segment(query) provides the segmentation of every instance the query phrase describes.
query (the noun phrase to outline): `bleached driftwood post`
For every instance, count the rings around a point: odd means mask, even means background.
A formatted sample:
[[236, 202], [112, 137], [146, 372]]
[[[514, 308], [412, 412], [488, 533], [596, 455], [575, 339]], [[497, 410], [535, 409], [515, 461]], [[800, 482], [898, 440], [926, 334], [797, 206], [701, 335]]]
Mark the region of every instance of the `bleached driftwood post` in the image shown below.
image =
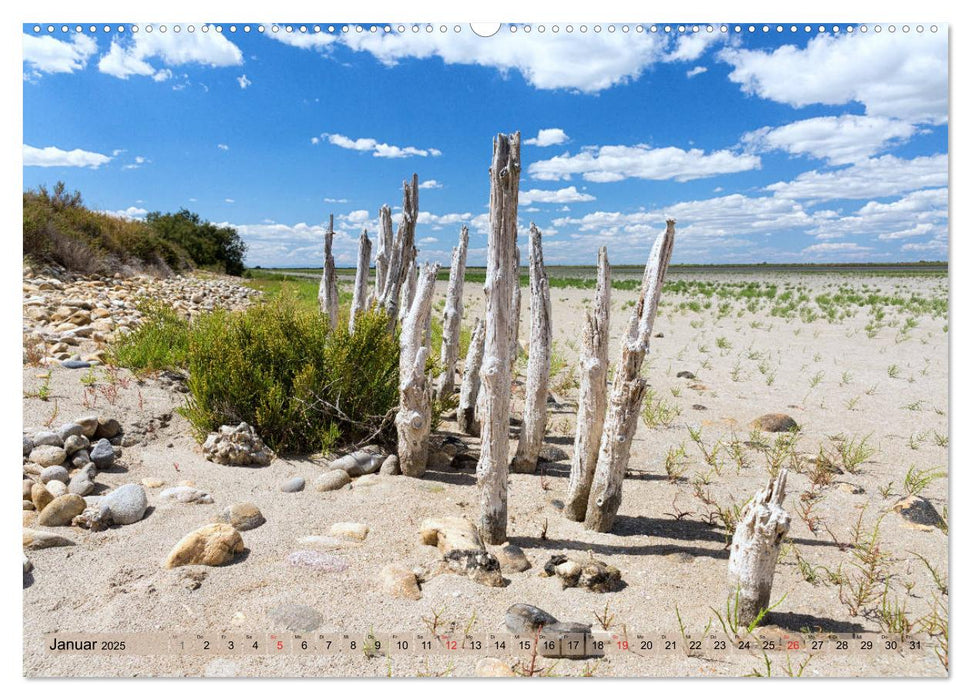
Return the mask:
[[514, 377], [515, 375], [515, 365], [520, 353], [519, 339], [519, 335], [521, 315], [520, 258], [520, 251], [517, 245], [515, 252], [515, 261], [514, 276], [515, 280], [512, 292], [511, 312], [510, 321], [510, 366]]
[[368, 279], [370, 267], [371, 243], [365, 228], [360, 235], [356, 275], [351, 307], [348, 324], [349, 331], [353, 334], [357, 314], [363, 312], [366, 306]]
[[543, 259], [541, 231], [532, 223], [530, 229], [530, 310], [531, 324], [523, 422], [516, 453], [510, 466], [513, 472], [530, 473], [535, 472], [545, 433], [547, 417], [547, 401], [551, 355], [552, 329], [549, 282]]
[[584, 524], [588, 530], [606, 532], [611, 529], [621, 502], [623, 481], [629, 461], [631, 443], [634, 436], [647, 382], [639, 374], [645, 356], [649, 351], [651, 335], [664, 278], [672, 253], [675, 234], [675, 220], [667, 220], [666, 231], [657, 237], [646, 266], [639, 299], [630, 319], [623, 346], [621, 359], [616, 369], [596, 467], [589, 497]]
[[336, 270], [332, 250], [334, 233], [333, 222], [333, 213], [329, 218], [329, 224], [325, 236], [323, 271], [318, 294], [318, 298], [321, 311], [328, 316], [330, 328], [336, 328], [338, 320], [338, 290], [336, 276]]
[[415, 296], [418, 274], [418, 269], [415, 251], [412, 251], [409, 256], [410, 261], [408, 265], [401, 291], [400, 306], [398, 316], [399, 323], [403, 323], [409, 311]]
[[400, 391], [400, 403], [396, 421], [398, 436], [398, 455], [401, 473], [407, 476], [420, 477], [426, 468], [431, 417], [431, 398], [426, 373], [429, 348], [425, 341], [426, 318], [430, 315], [435, 281], [439, 267], [437, 263], [424, 265], [417, 286], [416, 297], [402, 325], [400, 337], [399, 381]]
[[730, 604], [733, 600], [740, 625], [747, 626], [756, 620], [763, 611], [769, 609], [772, 583], [781, 544], [790, 527], [790, 515], [782, 508], [788, 471], [782, 468], [774, 478], [770, 478], [765, 488], [757, 492], [754, 498], [743, 509], [732, 540], [729, 562]]
[[592, 313], [587, 311], [579, 363], [580, 377], [575, 441], [568, 492], [564, 506], [564, 515], [570, 520], [581, 522], [585, 519], [589, 493], [596, 466], [607, 406], [607, 383], [611, 278], [606, 246], [599, 250], [597, 285]]
[[476, 407], [480, 386], [480, 373], [485, 343], [485, 322], [477, 318], [463, 368], [463, 374], [457, 416], [459, 430], [470, 435], [479, 435], [478, 421], [476, 417]]
[[462, 226], [458, 246], [453, 248], [448, 286], [446, 295], [443, 322], [443, 333], [440, 357], [442, 368], [442, 373], [438, 381], [437, 391], [440, 396], [448, 396], [454, 391], [455, 381], [455, 368], [459, 349], [460, 331], [463, 308], [463, 298], [464, 282], [469, 233], [467, 226]]
[[479, 497], [479, 527], [486, 544], [502, 544], [506, 539], [509, 436], [509, 409], [511, 386], [509, 330], [513, 285], [517, 284], [515, 264], [519, 183], [521, 166], [520, 157], [520, 133], [498, 134], [493, 141], [493, 156], [490, 171], [490, 222], [485, 289], [486, 299], [486, 333], [483, 365], [481, 370], [483, 401], [480, 417], [481, 445], [477, 474]]
[[393, 330], [398, 318], [401, 291], [407, 277], [410, 273], [417, 253], [414, 244], [414, 237], [418, 214], [418, 176], [414, 173], [411, 183], [403, 182], [403, 203], [401, 219], [393, 244], [389, 260], [385, 285], [379, 303], [388, 315], [390, 328]]
[[377, 240], [377, 251], [375, 261], [375, 299], [379, 300], [385, 288], [389, 261], [393, 244], [392, 216], [390, 207], [386, 204], [381, 207], [379, 212], [380, 228]]

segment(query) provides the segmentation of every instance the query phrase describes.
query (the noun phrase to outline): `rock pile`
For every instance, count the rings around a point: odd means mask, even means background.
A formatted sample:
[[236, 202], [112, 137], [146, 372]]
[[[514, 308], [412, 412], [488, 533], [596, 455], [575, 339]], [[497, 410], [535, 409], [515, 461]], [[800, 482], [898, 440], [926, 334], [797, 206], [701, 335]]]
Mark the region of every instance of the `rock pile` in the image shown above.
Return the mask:
[[259, 292], [224, 278], [193, 276], [179, 276], [159, 279], [144, 275], [129, 277], [116, 276], [73, 277], [63, 274], [56, 276], [38, 273], [28, 268], [23, 277], [24, 356], [42, 364], [81, 368], [103, 363], [106, 346], [119, 335], [129, 332], [145, 319], [138, 305], [146, 299], [164, 299], [167, 307], [182, 315], [189, 317], [218, 308], [239, 309], [246, 307]]
[[234, 466], [268, 466], [274, 456], [273, 452], [266, 446], [251, 426], [244, 422], [236, 426], [221, 426], [218, 432], [210, 433], [203, 445], [203, 451], [207, 459], [216, 463]]
[[603, 562], [592, 558], [577, 559], [561, 554], [551, 556], [544, 566], [544, 569], [540, 576], [550, 577], [555, 576], [559, 578], [564, 589], [575, 587], [585, 588], [592, 592], [604, 593], [617, 590], [622, 586], [621, 573], [618, 569]]

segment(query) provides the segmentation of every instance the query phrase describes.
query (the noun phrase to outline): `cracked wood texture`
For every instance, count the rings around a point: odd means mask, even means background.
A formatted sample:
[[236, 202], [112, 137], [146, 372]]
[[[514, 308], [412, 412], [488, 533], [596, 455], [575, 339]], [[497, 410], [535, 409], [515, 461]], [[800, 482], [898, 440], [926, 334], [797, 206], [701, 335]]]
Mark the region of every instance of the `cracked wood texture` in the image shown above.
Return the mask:
[[743, 509], [732, 539], [728, 568], [730, 589], [730, 605], [734, 605], [736, 615], [740, 625], [749, 626], [770, 606], [771, 589], [781, 544], [790, 527], [791, 517], [783, 508], [788, 471], [782, 468], [774, 478], [770, 477], [768, 482]]
[[507, 517], [507, 490], [509, 450], [509, 409], [511, 389], [510, 336], [510, 316], [514, 285], [518, 284], [516, 265], [518, 200], [521, 164], [520, 157], [520, 133], [498, 134], [493, 141], [493, 155], [490, 170], [490, 221], [485, 289], [486, 328], [484, 356], [481, 372], [483, 401], [480, 415], [481, 447], [477, 471], [479, 499], [479, 528], [487, 544], [502, 544], [506, 539]]
[[334, 233], [333, 222], [333, 214], [330, 214], [328, 228], [325, 237], [323, 271], [318, 294], [318, 299], [321, 312], [327, 315], [331, 330], [337, 328], [338, 319], [338, 291], [336, 271], [332, 250]]
[[610, 531], [621, 503], [623, 481], [629, 461], [631, 443], [634, 436], [647, 382], [640, 374], [642, 363], [649, 351], [651, 335], [664, 278], [673, 250], [675, 234], [675, 220], [667, 220], [666, 229], [656, 240], [644, 273], [639, 300], [632, 313], [623, 344], [621, 359], [616, 369], [595, 471], [589, 496], [584, 524], [586, 529], [602, 532]]
[[[392, 331], [398, 322], [401, 291], [408, 277], [413, 271], [413, 267], [417, 253], [414, 243], [415, 229], [418, 216], [418, 176], [414, 173], [411, 182], [403, 182], [403, 202], [401, 220], [392, 247], [389, 259], [385, 288], [382, 293], [380, 302], [389, 317], [389, 326]], [[410, 304], [404, 306], [407, 310]]]
[[549, 282], [543, 259], [542, 244], [542, 234], [535, 224], [530, 225], [530, 339], [526, 381], [523, 423], [515, 455], [510, 466], [512, 472], [535, 473], [545, 433], [547, 418], [547, 402], [551, 356], [552, 328]]
[[477, 436], [479, 431], [476, 409], [480, 386], [480, 373], [485, 343], [485, 324], [483, 320], [476, 319], [469, 347], [463, 367], [463, 371], [459, 402], [457, 412], [457, 419], [459, 430], [465, 434]]
[[415, 300], [402, 325], [399, 341], [400, 345], [399, 371], [400, 401], [399, 410], [395, 420], [398, 434], [398, 455], [401, 473], [407, 476], [418, 477], [423, 475], [426, 469], [431, 418], [431, 399], [426, 370], [429, 351], [425, 331], [427, 319], [430, 314], [435, 281], [440, 266], [436, 263], [424, 265], [417, 285]]
[[459, 347], [463, 302], [464, 282], [469, 235], [468, 226], [462, 226], [457, 247], [453, 248], [449, 279], [444, 309], [442, 343], [440, 357], [442, 372], [439, 378], [437, 390], [439, 396], [450, 396], [455, 389], [455, 371]]
[[589, 494], [597, 461], [607, 407], [607, 374], [609, 362], [609, 325], [611, 286], [611, 274], [606, 246], [600, 248], [598, 259], [597, 287], [592, 311], [587, 311], [579, 361], [580, 379], [575, 440], [568, 491], [564, 507], [564, 515], [570, 520], [581, 522], [585, 519]]
[[351, 308], [348, 323], [349, 330], [353, 335], [356, 316], [366, 310], [368, 282], [372, 244], [365, 228], [360, 235], [357, 265]]
[[393, 245], [393, 237], [391, 208], [386, 204], [381, 207], [379, 214], [380, 228], [377, 240], [377, 251], [375, 259], [375, 288], [372, 294], [372, 304], [379, 301], [382, 297], [386, 284], [389, 262]]

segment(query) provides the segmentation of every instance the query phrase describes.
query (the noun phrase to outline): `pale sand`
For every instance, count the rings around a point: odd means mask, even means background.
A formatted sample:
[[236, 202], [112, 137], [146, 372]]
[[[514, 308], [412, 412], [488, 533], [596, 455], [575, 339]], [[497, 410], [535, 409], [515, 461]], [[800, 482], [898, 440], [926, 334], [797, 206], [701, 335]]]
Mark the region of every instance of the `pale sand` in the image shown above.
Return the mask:
[[[161, 505], [156, 488], [148, 490], [152, 511], [139, 523], [94, 534], [74, 527], [54, 529], [78, 544], [28, 553], [35, 569], [24, 591], [24, 673], [31, 676], [193, 676], [222, 673], [256, 676], [384, 676], [390, 669], [386, 658], [216, 656], [50, 656], [41, 651], [46, 634], [102, 631], [273, 632], [266, 612], [282, 601], [296, 599], [324, 616], [323, 631], [426, 631], [423, 619], [444, 608], [442, 618], [464, 629], [474, 614], [473, 632], [501, 631], [506, 607], [519, 602], [535, 604], [561, 619], [593, 623], [608, 601], [615, 631], [678, 633], [676, 606], [688, 631], [699, 635], [725, 606], [727, 553], [723, 532], [702, 522], [705, 510], [689, 480], [708, 470], [685, 425], [701, 426], [705, 444], [749, 436], [748, 422], [764, 412], [788, 412], [803, 428], [798, 450], [811, 454], [834, 433], [870, 438], [879, 451], [858, 473], [836, 477], [865, 487], [858, 496], [830, 487], [816, 510], [843, 543], [863, 506], [863, 523], [871, 527], [899, 496], [908, 467], [947, 469], [948, 450], [934, 443], [933, 434], [948, 435], [948, 339], [943, 320], [923, 316], [907, 340], [896, 342], [896, 329], [886, 327], [870, 340], [862, 329], [869, 319], [865, 309], [839, 324], [770, 318], [765, 310], [716, 320], [716, 311], [672, 313], [673, 295], [660, 313], [645, 374], [656, 393], [682, 410], [668, 428], [638, 427], [615, 533], [594, 534], [563, 518], [554, 503], [565, 496], [570, 462], [546, 465], [545, 475], [511, 475], [509, 489], [510, 541], [521, 546], [534, 564], [530, 571], [508, 575], [507, 588], [488, 588], [456, 575], [442, 575], [425, 584], [421, 601], [391, 599], [377, 584], [377, 572], [389, 561], [411, 566], [435, 559], [435, 550], [417, 543], [418, 526], [425, 516], [477, 515], [472, 470], [430, 471], [423, 480], [380, 476], [376, 485], [318, 494], [311, 485], [321, 466], [308, 459], [277, 459], [267, 468], [232, 468], [207, 463], [180, 415], [145, 445], [124, 448], [124, 470], [101, 473], [96, 481], [108, 488], [154, 476], [172, 485], [188, 479], [214, 496], [213, 505]], [[198, 590], [187, 590], [183, 570], [166, 571], [160, 566], [173, 544], [229, 504], [246, 500], [256, 502], [268, 522], [242, 535], [249, 553], [234, 565], [210, 569]], [[927, 569], [910, 551], [926, 556], [946, 577], [949, 540], [941, 531], [916, 532], [892, 511], [881, 521], [880, 540], [891, 556], [892, 588], [913, 621], [927, 613], [938, 593]], [[834, 585], [806, 583], [790, 549], [778, 564], [773, 593], [776, 623], [794, 629], [817, 626], [833, 631], [880, 630], [875, 619], [850, 616]], [[758, 654], [720, 660], [664, 655], [648, 662], [633, 655], [611, 656], [601, 662], [560, 660], [552, 670], [557, 675], [743, 675], [765, 667]], [[944, 670], [929, 647], [922, 655], [865, 657], [830, 654], [811, 659], [804, 676], [940, 676]], [[371, 526], [366, 543], [336, 551], [350, 565], [342, 573], [319, 573], [287, 567], [285, 558], [305, 535], [325, 535], [337, 521], [358, 521]], [[620, 569], [627, 587], [609, 595], [561, 588], [557, 580], [537, 576], [549, 554], [588, 551]], [[119, 419], [123, 425], [173, 411], [185, 398], [149, 380], [122, 388], [114, 406], [101, 395], [93, 408]], [[813, 535], [795, 511], [809, 478], [791, 473], [786, 506], [793, 518], [790, 534], [801, 556], [815, 566], [852, 571], [850, 553], [840, 551], [825, 532]], [[56, 408], [55, 425], [92, 410], [82, 405], [82, 370], [54, 369], [51, 401], [24, 398], [25, 428], [43, 426]], [[552, 289], [556, 349], [574, 366], [584, 311], [593, 290]], [[720, 504], [743, 503], [765, 482], [765, 458], [748, 449], [749, 466], [737, 473], [733, 465], [711, 476], [710, 493]], [[392, 675], [441, 674], [472, 675], [477, 657], [401, 657], [391, 659]], [[616, 360], [634, 292], [613, 291], [611, 358]], [[573, 407], [550, 411], [549, 441], [572, 453]], [[690, 462], [683, 483], [665, 479], [663, 461], [669, 448], [684, 442]], [[942, 285], [941, 279], [866, 278], [878, 287], [904, 286], [927, 295]], [[857, 284], [861, 277], [792, 275], [790, 279], [818, 290], [835, 279]], [[938, 479], [924, 493], [941, 512], [947, 503], [948, 480]], [[480, 285], [468, 284], [465, 323], [482, 310]], [[766, 353], [776, 379], [769, 387], [748, 350]], [[295, 495], [279, 492], [279, 485], [296, 474], [307, 478], [307, 489]], [[38, 389], [38, 368], [23, 369], [25, 395]], [[707, 390], [692, 390], [675, 374], [690, 369]], [[528, 289], [524, 289], [521, 342], [528, 342]], [[877, 488], [893, 481], [892, 496], [883, 498]], [[907, 440], [919, 432], [927, 435], [913, 450]], [[808, 384], [817, 371], [825, 374], [814, 390]], [[901, 367], [898, 380], [887, 376], [892, 363]], [[731, 350], [717, 348], [718, 337], [728, 338]], [[692, 513], [678, 522], [672, 516], [676, 509]], [[556, 395], [574, 402], [575, 389]], [[525, 657], [509, 654], [501, 657], [510, 663]], [[784, 655], [772, 669], [783, 674]], [[919, 411], [902, 408], [918, 401]]]

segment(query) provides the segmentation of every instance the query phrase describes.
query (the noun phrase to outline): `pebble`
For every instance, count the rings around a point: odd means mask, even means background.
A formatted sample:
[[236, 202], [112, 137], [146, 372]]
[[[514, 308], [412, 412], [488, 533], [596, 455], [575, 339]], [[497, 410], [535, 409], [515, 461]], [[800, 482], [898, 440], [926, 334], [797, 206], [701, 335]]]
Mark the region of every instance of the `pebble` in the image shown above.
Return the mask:
[[319, 492], [325, 492], [339, 489], [347, 485], [351, 480], [347, 472], [338, 469], [329, 471], [322, 474], [315, 480], [315, 489]]
[[57, 480], [53, 480], [47, 483], [48, 490], [54, 498], [64, 495], [68, 492], [68, 487], [64, 482]]
[[24, 434], [23, 437], [23, 456], [25, 457], [29, 456], [35, 445], [34, 444], [32, 439], [28, 435]]
[[400, 565], [394, 564], [387, 564], [379, 573], [380, 584], [385, 593], [399, 599], [420, 600], [421, 592], [417, 578], [414, 572]]
[[696, 378], [695, 374], [687, 370], [683, 370], [678, 372], [676, 376], [677, 378], [681, 378], [691, 380], [697, 379]]
[[63, 447], [63, 439], [57, 433], [50, 431], [39, 431], [33, 435], [32, 439], [34, 446], [48, 446]]
[[386, 457], [382, 463], [379, 472], [382, 475], [396, 475], [400, 474], [400, 463], [397, 455], [392, 454]]
[[203, 444], [203, 451], [207, 460], [217, 463], [233, 466], [268, 466], [274, 457], [273, 452], [267, 447], [252, 427], [243, 421], [236, 426], [225, 425], [220, 427], [218, 432], [210, 433]]
[[37, 523], [42, 526], [63, 526], [70, 525], [73, 518], [82, 513], [86, 505], [83, 498], [75, 494], [66, 494], [55, 498], [41, 511]]
[[229, 523], [238, 530], [243, 531], [251, 530], [260, 526], [267, 521], [255, 504], [248, 502], [243, 502], [231, 505], [219, 513], [215, 518], [214, 522]]
[[494, 657], [485, 657], [478, 661], [475, 668], [475, 676], [480, 677], [515, 677], [516, 675], [512, 668], [506, 663]]
[[164, 567], [168, 569], [194, 564], [210, 566], [221, 566], [231, 563], [244, 549], [243, 541], [239, 532], [229, 524], [216, 523], [204, 526], [190, 533], [177, 543], [166, 559]]
[[350, 522], [338, 522], [331, 526], [329, 534], [333, 537], [358, 541], [364, 541], [367, 537], [369, 532], [369, 528], [366, 524]]
[[292, 601], [286, 601], [268, 610], [268, 618], [278, 627], [295, 632], [309, 632], [318, 628], [323, 622], [323, 616], [311, 607]]
[[91, 367], [91, 363], [86, 361], [78, 360], [65, 360], [60, 363], [62, 367], [70, 369], [76, 369], [87, 368]]
[[41, 482], [46, 484], [52, 481], [59, 481], [65, 483], [67, 483], [70, 479], [68, 471], [62, 466], [57, 465], [44, 468], [41, 472], [40, 477]]
[[66, 458], [66, 453], [62, 447], [51, 445], [41, 445], [33, 449], [29, 456], [29, 460], [43, 467], [58, 465], [62, 464]]
[[30, 550], [38, 550], [52, 547], [73, 546], [76, 545], [72, 540], [50, 532], [28, 528], [23, 528], [23, 548]]
[[287, 563], [291, 566], [298, 568], [302, 568], [331, 573], [341, 572], [347, 569], [348, 565], [345, 560], [337, 556], [310, 550], [298, 550], [289, 554], [287, 558]]
[[770, 413], [760, 416], [752, 421], [751, 426], [767, 432], [788, 432], [794, 430], [798, 430], [798, 425], [793, 418], [785, 414], [777, 413]]
[[[63, 424], [58, 430], [57, 433], [62, 440], [66, 442], [68, 438], [73, 436], [84, 437], [82, 426], [74, 422]], [[67, 449], [66, 444], [65, 447]]]
[[40, 483], [34, 483], [31, 488], [30, 499], [38, 512], [42, 511], [53, 499], [54, 497], [44, 485]]
[[547, 612], [535, 606], [520, 603], [512, 605], [505, 613], [505, 624], [508, 631], [514, 634], [527, 634], [536, 632], [541, 627], [545, 627], [559, 622], [556, 618]]
[[91, 462], [89, 452], [85, 449], [77, 451], [69, 460], [70, 464], [75, 468], [83, 468], [89, 464], [94, 468], [93, 462]]
[[107, 511], [110, 515], [112, 522], [117, 525], [125, 525], [137, 522], [143, 518], [148, 506], [147, 496], [141, 485], [131, 483], [120, 486], [101, 499], [98, 505]]
[[86, 416], [80, 417], [74, 420], [75, 423], [81, 426], [83, 435], [88, 438], [94, 437], [98, 427], [99, 420], [97, 414], [92, 414]]
[[547, 444], [542, 447], [539, 454], [539, 460], [545, 462], [557, 462], [569, 459], [569, 455], [562, 449], [556, 446]]
[[85, 468], [81, 470], [72, 477], [68, 486], [69, 492], [82, 496], [88, 495], [94, 490], [95, 486], [92, 473], [95, 467], [92, 462], [89, 468]]
[[328, 470], [343, 470], [348, 476], [355, 477], [373, 473], [379, 470], [385, 458], [377, 446], [370, 445], [361, 449], [338, 458], [328, 463]]
[[96, 438], [103, 438], [110, 439], [116, 437], [122, 432], [122, 428], [120, 424], [116, 419], [99, 416], [98, 423], [94, 436]]
[[111, 468], [114, 462], [115, 458], [114, 448], [107, 438], [102, 437], [94, 444], [89, 453], [90, 460], [96, 465], [99, 470], [106, 470]]
[[65, 438], [63, 447], [67, 455], [70, 456], [82, 450], [86, 450], [91, 445], [88, 439], [82, 435], [70, 435]]
[[280, 490], [287, 493], [293, 493], [302, 491], [305, 486], [305, 478], [298, 476], [288, 480], [281, 485]]
[[166, 482], [161, 479], [149, 477], [142, 479], [141, 483], [148, 488], [159, 488], [165, 485]]
[[191, 503], [204, 504], [209, 504], [213, 503], [213, 498], [209, 493], [198, 489], [187, 486], [175, 486], [164, 490], [159, 495], [159, 499], [167, 501], [173, 501], [187, 504]]
[[894, 504], [892, 509], [904, 519], [911, 528], [925, 531], [932, 531], [940, 526], [942, 522], [942, 518], [931, 502], [920, 496], [912, 495], [901, 499]]
[[531, 563], [520, 547], [511, 544], [507, 544], [496, 550], [495, 555], [500, 564], [501, 570], [508, 573], [517, 573], [525, 571], [531, 568]]

